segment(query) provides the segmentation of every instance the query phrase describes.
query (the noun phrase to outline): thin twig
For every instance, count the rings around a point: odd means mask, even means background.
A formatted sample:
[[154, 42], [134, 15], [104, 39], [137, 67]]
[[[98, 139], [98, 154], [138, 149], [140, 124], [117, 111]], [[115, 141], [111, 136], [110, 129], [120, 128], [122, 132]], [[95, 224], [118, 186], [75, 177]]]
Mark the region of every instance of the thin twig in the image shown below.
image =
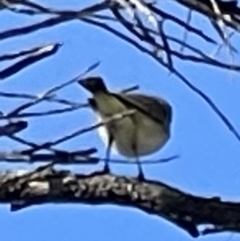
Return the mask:
[[51, 98], [55, 95], [56, 92], [76, 82], [85, 75], [96, 68], [97, 68], [100, 63], [101, 62], [96, 62], [90, 66], [82, 73], [76, 77], [63, 83], [48, 90], [37, 99], [34, 100], [24, 104], [18, 107], [17, 108], [6, 115], [9, 118], [16, 116], [22, 111], [35, 105], [38, 104], [46, 99]]

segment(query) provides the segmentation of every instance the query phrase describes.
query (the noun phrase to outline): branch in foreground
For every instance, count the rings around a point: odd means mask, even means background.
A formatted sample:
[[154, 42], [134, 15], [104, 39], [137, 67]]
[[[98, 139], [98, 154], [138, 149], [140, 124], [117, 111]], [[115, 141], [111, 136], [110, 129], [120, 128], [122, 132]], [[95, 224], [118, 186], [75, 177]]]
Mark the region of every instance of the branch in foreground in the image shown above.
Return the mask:
[[[47, 203], [73, 203], [104, 204], [108, 203], [137, 208], [148, 213], [157, 215], [171, 222], [184, 230], [194, 237], [199, 236], [198, 225], [206, 224], [210, 224], [214, 226], [213, 231], [231, 231], [240, 232], [240, 203], [226, 202], [221, 201], [220, 198], [203, 198], [190, 195], [157, 181], [147, 181], [141, 182], [134, 178], [120, 176], [110, 175], [98, 172], [86, 175], [72, 173], [68, 171], [58, 170], [53, 169], [51, 164], [47, 166], [40, 167], [34, 171], [9, 171], [0, 173], [0, 203], [11, 203], [11, 211], [16, 211], [29, 206]], [[208, 234], [209, 232], [203, 232], [200, 234]]]

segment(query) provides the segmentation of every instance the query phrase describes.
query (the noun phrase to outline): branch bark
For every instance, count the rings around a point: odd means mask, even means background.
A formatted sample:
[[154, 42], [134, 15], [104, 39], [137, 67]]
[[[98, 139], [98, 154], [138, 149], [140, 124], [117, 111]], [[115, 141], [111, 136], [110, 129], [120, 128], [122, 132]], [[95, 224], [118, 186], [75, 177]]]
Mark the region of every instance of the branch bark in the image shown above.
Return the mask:
[[[169, 221], [187, 232], [193, 237], [214, 232], [231, 231], [240, 232], [240, 203], [228, 202], [223, 202], [219, 197], [205, 198], [191, 195], [158, 181], [154, 181], [148, 180], [144, 181], [140, 181], [135, 178], [120, 176], [98, 172], [84, 175], [82, 174], [75, 174], [68, 171], [56, 170], [51, 164], [32, 171], [9, 171], [0, 173], [0, 203], [11, 203], [11, 211], [16, 211], [33, 205], [37, 205], [47, 203], [86, 203], [95, 205], [108, 203], [137, 208], [147, 213], [156, 215]], [[200, 233], [197, 226], [209, 224], [214, 227]]]

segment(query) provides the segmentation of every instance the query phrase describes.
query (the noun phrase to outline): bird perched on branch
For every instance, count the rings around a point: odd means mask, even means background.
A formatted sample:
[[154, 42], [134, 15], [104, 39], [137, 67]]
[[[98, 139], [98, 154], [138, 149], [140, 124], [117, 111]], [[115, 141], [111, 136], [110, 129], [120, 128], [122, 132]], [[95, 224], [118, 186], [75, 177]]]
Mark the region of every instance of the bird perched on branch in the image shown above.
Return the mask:
[[100, 130], [100, 135], [104, 138], [102, 135], [102, 131], [104, 128], [104, 133], [107, 138], [107, 147], [106, 160], [104, 170], [109, 173], [108, 159], [109, 161], [112, 146], [114, 146], [121, 155], [130, 158], [135, 158], [138, 164], [139, 172], [139, 178], [144, 178], [143, 172], [139, 161], [139, 157], [151, 154], [161, 149], [170, 138], [170, 126], [172, 118], [172, 109], [168, 102], [161, 98], [142, 94], [124, 93], [113, 93], [108, 90], [101, 77], [89, 77], [79, 81], [78, 83], [93, 94], [93, 98], [89, 98], [89, 104], [94, 111], [100, 118], [103, 121], [112, 117], [117, 114], [120, 114], [133, 109], [133, 113], [118, 119], [106, 123]]

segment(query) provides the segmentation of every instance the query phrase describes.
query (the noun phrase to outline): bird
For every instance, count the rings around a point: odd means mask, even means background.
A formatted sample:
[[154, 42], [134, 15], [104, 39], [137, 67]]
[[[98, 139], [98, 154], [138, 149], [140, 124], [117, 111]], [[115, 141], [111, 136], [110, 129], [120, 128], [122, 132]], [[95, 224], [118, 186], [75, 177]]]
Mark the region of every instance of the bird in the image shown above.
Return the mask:
[[103, 121], [112, 117], [117, 114], [120, 114], [126, 111], [133, 110], [133, 113], [119, 119], [108, 122], [99, 129], [100, 135], [105, 141], [107, 145], [104, 171], [108, 173], [110, 172], [109, 165], [110, 156], [112, 147], [116, 149], [119, 154], [127, 158], [135, 158], [138, 165], [138, 179], [144, 179], [143, 171], [138, 157], [149, 155], [161, 149], [167, 142], [170, 138], [172, 117], [172, 107], [165, 99], [158, 97], [137, 93], [117, 93], [109, 91], [102, 77], [98, 76], [91, 76], [79, 80], [78, 83], [80, 85], [92, 94], [92, 98], [88, 98], [88, 103], [99, 119]]

